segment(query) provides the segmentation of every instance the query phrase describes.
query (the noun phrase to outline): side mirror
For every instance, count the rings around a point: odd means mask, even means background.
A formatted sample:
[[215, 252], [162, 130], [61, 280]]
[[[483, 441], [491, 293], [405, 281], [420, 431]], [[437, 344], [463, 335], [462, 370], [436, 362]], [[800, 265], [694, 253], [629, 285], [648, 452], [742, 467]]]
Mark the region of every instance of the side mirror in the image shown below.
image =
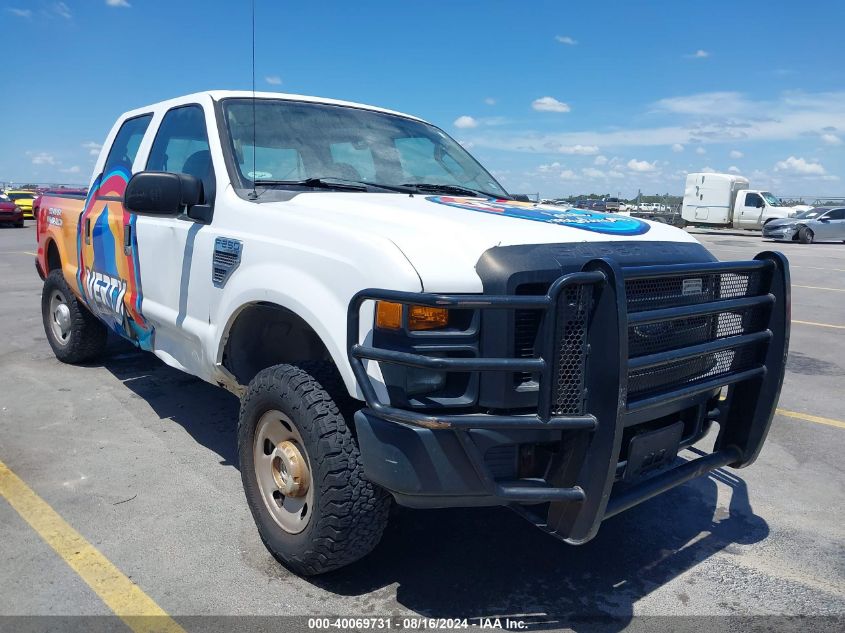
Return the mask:
[[144, 215], [162, 216], [173, 217], [179, 215], [185, 210], [202, 203], [203, 199], [203, 189], [202, 182], [194, 176], [165, 172], [144, 171], [134, 174], [128, 183], [124, 196], [124, 206], [131, 212]]

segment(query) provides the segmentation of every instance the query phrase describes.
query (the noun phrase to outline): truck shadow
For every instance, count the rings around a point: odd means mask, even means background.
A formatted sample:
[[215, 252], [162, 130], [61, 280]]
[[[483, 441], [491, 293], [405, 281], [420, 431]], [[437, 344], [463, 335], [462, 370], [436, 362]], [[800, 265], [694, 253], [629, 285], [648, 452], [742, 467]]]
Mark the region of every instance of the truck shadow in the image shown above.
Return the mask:
[[[581, 546], [570, 546], [546, 535], [509, 510], [501, 508], [414, 511], [397, 509], [380, 545], [371, 555], [350, 567], [306, 581], [322, 590], [358, 599], [363, 615], [383, 615], [396, 610], [393, 599], [403, 608], [427, 617], [478, 618], [516, 616], [535, 629], [557, 629], [565, 626], [580, 630], [621, 630], [632, 621], [634, 604], [721, 550], [731, 551], [767, 538], [769, 525], [753, 512], [745, 482], [732, 471], [718, 470], [708, 477], [688, 483], [607, 521], [593, 541]], [[239, 401], [229, 393], [166, 366], [152, 355], [129, 351], [108, 359], [104, 366], [153, 408], [157, 415], [181, 425], [197, 442], [220, 455], [220, 465], [237, 467], [236, 428]], [[674, 592], [679, 615], [689, 598], [681, 587]], [[696, 584], [695, 574], [689, 574], [680, 587]], [[278, 579], [289, 578], [288, 573], [278, 566]], [[718, 495], [717, 481], [724, 488]]]

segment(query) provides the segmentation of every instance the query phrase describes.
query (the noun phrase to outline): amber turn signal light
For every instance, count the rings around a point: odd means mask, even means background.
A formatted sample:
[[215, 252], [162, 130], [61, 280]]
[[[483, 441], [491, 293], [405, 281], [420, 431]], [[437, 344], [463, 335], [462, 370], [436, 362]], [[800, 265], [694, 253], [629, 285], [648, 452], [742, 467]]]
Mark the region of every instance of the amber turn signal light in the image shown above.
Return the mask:
[[398, 303], [383, 301], [378, 301], [376, 305], [376, 326], [382, 329], [399, 330], [402, 326], [402, 304]]

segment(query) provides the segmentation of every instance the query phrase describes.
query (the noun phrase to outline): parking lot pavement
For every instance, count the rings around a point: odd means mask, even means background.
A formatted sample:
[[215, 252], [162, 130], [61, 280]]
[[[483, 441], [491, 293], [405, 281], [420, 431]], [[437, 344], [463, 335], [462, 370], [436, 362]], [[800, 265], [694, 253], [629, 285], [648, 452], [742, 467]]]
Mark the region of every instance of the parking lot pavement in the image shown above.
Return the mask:
[[[116, 342], [102, 363], [73, 367], [56, 362], [45, 338], [40, 317], [40, 283], [33, 266], [34, 229], [0, 229], [0, 460], [99, 552], [177, 622], [190, 629], [189, 615], [286, 614], [486, 616], [529, 614], [538, 621], [574, 615], [614, 615], [623, 624], [637, 614], [845, 614], [845, 473], [842, 393], [845, 380], [845, 327], [845, 306], [845, 245], [771, 245], [751, 233], [696, 232], [720, 259], [748, 259], [758, 251], [776, 248], [786, 253], [793, 264], [793, 324], [791, 352], [780, 408], [791, 415], [777, 415], [759, 462], [744, 471], [722, 470], [672, 491], [605, 522], [596, 540], [578, 548], [556, 542], [505, 509], [398, 511], [378, 550], [355, 566], [312, 580], [299, 579], [280, 566], [263, 547], [244, 501], [236, 459], [235, 432], [238, 404], [236, 398]], [[0, 499], [0, 615], [108, 614], [102, 600], [6, 501]]]

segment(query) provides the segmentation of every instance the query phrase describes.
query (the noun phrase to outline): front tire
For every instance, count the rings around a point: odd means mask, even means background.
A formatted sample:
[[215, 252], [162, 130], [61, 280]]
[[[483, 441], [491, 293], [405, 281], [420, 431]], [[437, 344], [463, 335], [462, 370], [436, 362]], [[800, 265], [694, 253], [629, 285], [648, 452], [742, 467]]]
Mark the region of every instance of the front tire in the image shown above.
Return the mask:
[[799, 231], [798, 235], [799, 241], [803, 244], [809, 244], [813, 243], [814, 239], [814, 234], [812, 230], [807, 227], [802, 227]]
[[339, 399], [343, 398], [342, 383], [332, 365], [308, 366], [308, 370], [292, 365], [282, 364], [262, 370], [251, 382], [241, 405], [238, 433], [239, 464], [246, 498], [264, 545], [279, 561], [300, 575], [317, 575], [348, 565], [368, 554], [378, 544], [387, 523], [390, 499], [387, 493], [364, 478], [361, 459], [356, 440], [330, 392], [336, 391]]
[[61, 270], [57, 269], [50, 272], [45, 280], [42, 293], [42, 318], [48, 341], [57, 359], [65, 363], [74, 364], [90, 360], [102, 354], [105, 349], [108, 335], [107, 328], [80, 302], [67, 285]]

